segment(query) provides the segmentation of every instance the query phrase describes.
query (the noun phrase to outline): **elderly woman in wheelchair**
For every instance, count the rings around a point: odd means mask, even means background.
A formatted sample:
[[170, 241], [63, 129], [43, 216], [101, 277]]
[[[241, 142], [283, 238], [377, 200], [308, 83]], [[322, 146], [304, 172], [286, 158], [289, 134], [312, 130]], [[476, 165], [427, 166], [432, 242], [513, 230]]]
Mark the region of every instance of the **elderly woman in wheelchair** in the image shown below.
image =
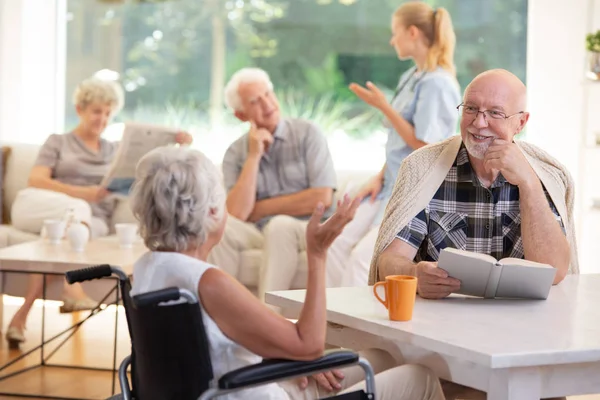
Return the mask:
[[[327, 250], [346, 224], [352, 220], [360, 199], [345, 198], [339, 202], [336, 213], [322, 224], [323, 205], [316, 207], [307, 229], [308, 276], [306, 298], [301, 314], [296, 323], [287, 320], [262, 303], [234, 278], [206, 261], [209, 253], [222, 237], [227, 216], [225, 205], [226, 195], [217, 169], [201, 152], [187, 148], [161, 148], [148, 153], [138, 164], [135, 183], [131, 195], [132, 209], [139, 222], [140, 234], [150, 251], [140, 258], [134, 266], [131, 296], [172, 287], [186, 289], [197, 295], [208, 340], [208, 345], [213, 372], [216, 379], [236, 369], [258, 363], [266, 359], [313, 360], [323, 355], [326, 329], [325, 271]], [[227, 394], [220, 398], [237, 399], [314, 399], [352, 392], [364, 388], [363, 373], [357, 365], [343, 370], [335, 370], [303, 378], [262, 385]], [[380, 350], [360, 354], [369, 361], [375, 371], [375, 384], [378, 399], [444, 399], [439, 382], [429, 369], [414, 365], [395, 366], [390, 356]]]

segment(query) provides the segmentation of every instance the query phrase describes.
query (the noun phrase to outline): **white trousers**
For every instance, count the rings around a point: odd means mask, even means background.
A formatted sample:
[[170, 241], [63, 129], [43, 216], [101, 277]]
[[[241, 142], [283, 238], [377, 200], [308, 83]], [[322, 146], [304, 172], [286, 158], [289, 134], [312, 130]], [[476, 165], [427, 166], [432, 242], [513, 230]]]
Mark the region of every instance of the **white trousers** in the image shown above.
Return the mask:
[[62, 219], [70, 208], [72, 209], [76, 218], [90, 227], [92, 237], [106, 236], [109, 231], [109, 227], [103, 218], [96, 217], [92, 215], [92, 208], [89, 203], [84, 200], [71, 197], [63, 193], [41, 189], [33, 188], [27, 188], [18, 192], [11, 210], [11, 223], [15, 228], [29, 233], [40, 234], [43, 226], [46, 219]]
[[[379, 201], [374, 203], [365, 202], [360, 205], [353, 220], [347, 225], [328, 251], [326, 275], [327, 287], [366, 286], [372, 257], [378, 233], [378, 227], [373, 227], [373, 222], [377, 215], [381, 205]], [[273, 217], [264, 229], [264, 250], [259, 282], [258, 294], [260, 299], [264, 299], [264, 294], [269, 291], [284, 290], [290, 289], [301, 262], [306, 262], [299, 257], [306, 249], [306, 231], [307, 221], [299, 220], [295, 218], [281, 215]]]
[[223, 237], [219, 243], [212, 249], [208, 257], [208, 262], [219, 267], [231, 275], [237, 278], [240, 276], [240, 268], [243, 268], [241, 257], [243, 251], [253, 249], [263, 250], [264, 244], [264, 239], [263, 234], [254, 224], [250, 223], [244, 222], [228, 214], [228, 217]]
[[381, 205], [381, 200], [373, 203], [364, 202], [359, 206], [354, 218], [344, 229], [340, 235], [334, 242], [328, 252], [327, 266], [328, 286], [333, 287], [367, 286], [370, 266], [379, 230], [379, 226], [373, 226], [373, 222], [377, 216]]
[[[375, 378], [376, 398], [380, 400], [443, 400], [444, 398], [439, 381], [432, 371], [424, 367], [416, 365], [407, 365], [397, 366], [389, 354], [381, 350], [360, 351], [360, 355], [368, 360], [376, 374]], [[291, 400], [310, 400], [328, 397], [340, 393], [329, 393], [317, 385], [315, 380], [310, 379], [308, 388], [301, 390], [295, 381], [287, 381], [280, 384], [287, 393]], [[340, 383], [342, 387], [341, 393], [348, 393], [365, 388], [364, 373], [360, 367], [355, 366], [342, 370], [344, 378]]]

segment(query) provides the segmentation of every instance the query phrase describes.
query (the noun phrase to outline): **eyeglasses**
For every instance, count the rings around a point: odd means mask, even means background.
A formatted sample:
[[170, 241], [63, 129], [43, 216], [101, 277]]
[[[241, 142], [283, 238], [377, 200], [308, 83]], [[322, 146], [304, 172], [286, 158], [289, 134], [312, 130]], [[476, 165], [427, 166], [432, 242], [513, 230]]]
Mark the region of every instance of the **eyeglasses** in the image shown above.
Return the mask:
[[464, 116], [465, 115], [473, 116], [473, 119], [477, 117], [479, 113], [483, 114], [485, 119], [488, 120], [489, 118], [499, 120], [505, 120], [524, 113], [524, 111], [521, 111], [514, 114], [508, 116], [503, 112], [495, 110], [486, 110], [480, 111], [477, 107], [463, 104], [458, 105], [457, 108]]

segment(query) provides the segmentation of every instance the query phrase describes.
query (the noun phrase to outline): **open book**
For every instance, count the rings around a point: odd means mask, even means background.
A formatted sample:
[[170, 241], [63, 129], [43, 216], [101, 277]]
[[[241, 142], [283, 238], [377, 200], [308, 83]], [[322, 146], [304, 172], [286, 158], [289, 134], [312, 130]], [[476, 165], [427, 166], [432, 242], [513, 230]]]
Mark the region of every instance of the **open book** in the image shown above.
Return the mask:
[[494, 298], [498, 297], [507, 298], [547, 299], [557, 270], [549, 265], [516, 258], [505, 258], [497, 261], [493, 256], [449, 248], [445, 248], [440, 253], [438, 267], [447, 271], [450, 276], [461, 281], [461, 289], [456, 293], [487, 298]]
[[135, 179], [135, 171], [138, 161], [146, 154], [155, 148], [163, 146], [175, 144], [178, 130], [174, 128], [127, 122], [125, 126], [122, 138], [109, 170], [101, 182], [101, 186], [105, 187], [108, 191], [127, 196]]

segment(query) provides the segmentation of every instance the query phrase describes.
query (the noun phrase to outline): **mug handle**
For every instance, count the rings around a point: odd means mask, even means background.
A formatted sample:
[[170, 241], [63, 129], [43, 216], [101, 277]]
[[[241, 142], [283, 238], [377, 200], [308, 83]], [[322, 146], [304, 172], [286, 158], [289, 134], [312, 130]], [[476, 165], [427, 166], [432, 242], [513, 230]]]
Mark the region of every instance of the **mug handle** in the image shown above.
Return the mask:
[[373, 292], [378, 301], [382, 303], [386, 308], [387, 310], [388, 306], [388, 298], [382, 299], [377, 292], [377, 287], [382, 286], [384, 286], [385, 289], [386, 283], [385, 281], [381, 281], [376, 283], [375, 284], [373, 287]]

